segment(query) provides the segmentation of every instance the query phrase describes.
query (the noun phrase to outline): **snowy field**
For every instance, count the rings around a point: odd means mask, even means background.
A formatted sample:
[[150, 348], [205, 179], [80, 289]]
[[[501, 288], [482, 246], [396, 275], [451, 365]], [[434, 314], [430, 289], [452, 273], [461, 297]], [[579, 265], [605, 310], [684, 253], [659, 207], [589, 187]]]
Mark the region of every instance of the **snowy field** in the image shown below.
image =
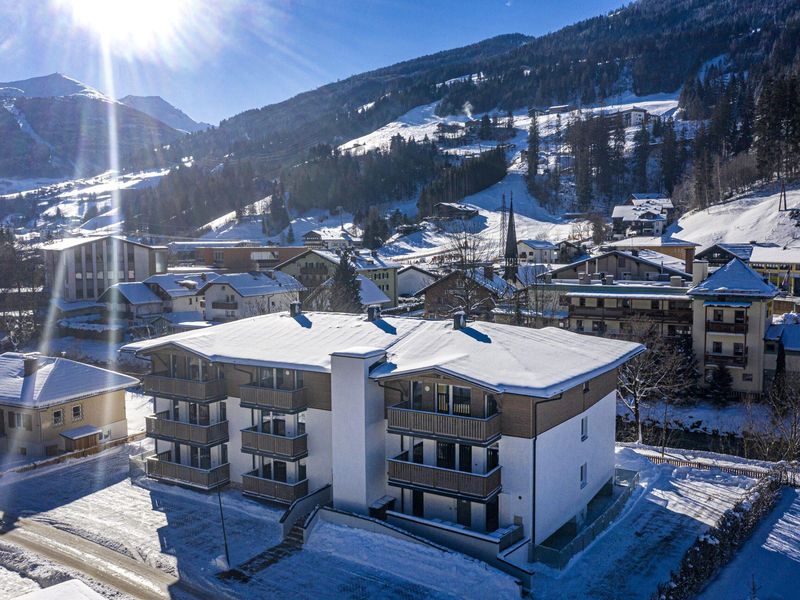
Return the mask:
[[[132, 484], [128, 477], [128, 455], [142, 449], [133, 444], [90, 458], [23, 474], [4, 475], [0, 480], [0, 505], [5, 521], [21, 528], [44, 525], [75, 536], [93, 548], [118, 553], [158, 572], [170, 574], [225, 595], [243, 598], [284, 597], [305, 598], [341, 597], [360, 598], [485, 598], [477, 592], [479, 583], [498, 598], [519, 596], [514, 579], [470, 558], [353, 529], [320, 522], [305, 549], [260, 572], [248, 584], [224, 583], [216, 578], [224, 548], [216, 495], [199, 493], [142, 479]], [[281, 541], [281, 529], [278, 520], [283, 511], [244, 498], [237, 490], [226, 490], [222, 496], [232, 564], [239, 564]], [[40, 585], [28, 576], [37, 557], [21, 560], [11, 558], [20, 554], [0, 552], [0, 585], [5, 597], [15, 597]]]
[[751, 600], [752, 585], [755, 584], [756, 598], [763, 600], [789, 600], [798, 597], [797, 578], [800, 573], [800, 489], [784, 488], [781, 497], [773, 511], [755, 531], [736, 556], [708, 586], [700, 596], [700, 600]]
[[[680, 218], [678, 222], [670, 227], [669, 231], [679, 238], [689, 240], [699, 244], [704, 248], [720, 242], [735, 243], [746, 243], [750, 241], [767, 241], [800, 248], [800, 230], [792, 220], [789, 212], [778, 212], [780, 190], [774, 187], [758, 193], [746, 194], [724, 204], [713, 206], [706, 210], [693, 211]], [[787, 189], [787, 205], [789, 209], [800, 208], [800, 188]]]
[[583, 552], [573, 559], [564, 571], [560, 572], [538, 566], [540, 571], [534, 576], [533, 595], [540, 598], [590, 598], [594, 600], [637, 599], [648, 600], [659, 582], [666, 581], [696, 537], [715, 524], [725, 511], [741, 500], [754, 480], [715, 471], [705, 471], [653, 464], [630, 448], [617, 448], [617, 465], [640, 471], [640, 489], [635, 491], [620, 517]]

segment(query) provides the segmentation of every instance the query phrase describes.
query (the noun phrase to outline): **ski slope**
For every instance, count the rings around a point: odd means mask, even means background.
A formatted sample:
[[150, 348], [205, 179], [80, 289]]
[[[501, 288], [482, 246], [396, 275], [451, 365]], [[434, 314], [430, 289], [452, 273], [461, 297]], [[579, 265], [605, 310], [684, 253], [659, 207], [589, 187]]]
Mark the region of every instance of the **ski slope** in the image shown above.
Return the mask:
[[[735, 243], [744, 243], [752, 241], [767, 241], [800, 248], [800, 228], [792, 218], [790, 212], [778, 210], [780, 191], [774, 186], [760, 191], [748, 193], [724, 204], [712, 206], [706, 210], [693, 211], [683, 216], [668, 230], [677, 237], [698, 243], [704, 248], [720, 242]], [[800, 209], [800, 186], [787, 190], [787, 205], [789, 209]]]

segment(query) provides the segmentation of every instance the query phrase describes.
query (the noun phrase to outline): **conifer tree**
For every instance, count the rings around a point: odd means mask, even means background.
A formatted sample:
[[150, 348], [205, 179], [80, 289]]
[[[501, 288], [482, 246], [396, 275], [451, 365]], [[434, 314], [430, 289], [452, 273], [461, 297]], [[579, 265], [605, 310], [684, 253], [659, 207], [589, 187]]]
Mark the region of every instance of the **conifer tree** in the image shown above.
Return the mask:
[[361, 309], [360, 292], [360, 288], [357, 278], [357, 274], [353, 263], [350, 249], [344, 249], [339, 258], [339, 263], [334, 271], [332, 284], [330, 290], [330, 310], [336, 312], [358, 313]]
[[648, 187], [647, 168], [648, 161], [650, 154], [650, 137], [645, 123], [643, 122], [640, 128], [636, 133], [634, 137], [633, 162], [633, 183], [635, 188], [640, 191], [647, 191]]
[[531, 122], [528, 130], [527, 149], [528, 173], [527, 173], [529, 182], [532, 182], [537, 174], [540, 146], [540, 139], [537, 118], [531, 115]]

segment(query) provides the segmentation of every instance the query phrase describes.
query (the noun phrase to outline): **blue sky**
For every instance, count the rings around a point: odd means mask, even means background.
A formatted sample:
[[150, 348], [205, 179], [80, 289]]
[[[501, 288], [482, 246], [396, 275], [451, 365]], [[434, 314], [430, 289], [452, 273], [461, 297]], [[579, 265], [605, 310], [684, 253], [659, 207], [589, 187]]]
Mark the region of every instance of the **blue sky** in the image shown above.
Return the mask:
[[[330, 0], [157, 0], [104, 0], [117, 3], [119, 13], [105, 14], [83, 9], [94, 0], [0, 0], [0, 81], [10, 81], [59, 71], [118, 97], [128, 94], [160, 95], [196, 119], [216, 123], [222, 118], [278, 101], [338, 79], [414, 57], [464, 45], [504, 33], [543, 34], [588, 17], [606, 13], [624, 4], [619, 0], [419, 0]], [[108, 73], [113, 75], [112, 85], [108, 85]]]

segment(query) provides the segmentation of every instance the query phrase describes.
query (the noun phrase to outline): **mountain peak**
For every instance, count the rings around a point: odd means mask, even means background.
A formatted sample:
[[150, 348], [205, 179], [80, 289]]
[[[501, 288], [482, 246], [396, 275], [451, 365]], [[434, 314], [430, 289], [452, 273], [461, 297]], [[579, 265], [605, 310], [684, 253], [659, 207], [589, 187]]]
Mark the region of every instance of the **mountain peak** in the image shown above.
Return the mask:
[[22, 80], [7, 82], [0, 82], [0, 96], [13, 97], [40, 98], [69, 96], [74, 95], [81, 95], [93, 97], [99, 99], [110, 100], [109, 98], [97, 90], [75, 79], [58, 72], [47, 75], [34, 77]]

